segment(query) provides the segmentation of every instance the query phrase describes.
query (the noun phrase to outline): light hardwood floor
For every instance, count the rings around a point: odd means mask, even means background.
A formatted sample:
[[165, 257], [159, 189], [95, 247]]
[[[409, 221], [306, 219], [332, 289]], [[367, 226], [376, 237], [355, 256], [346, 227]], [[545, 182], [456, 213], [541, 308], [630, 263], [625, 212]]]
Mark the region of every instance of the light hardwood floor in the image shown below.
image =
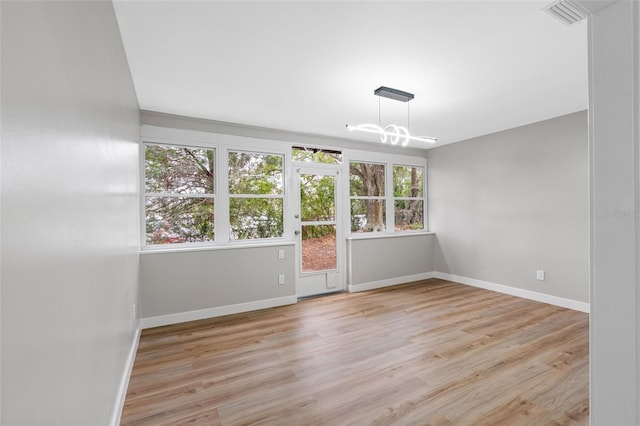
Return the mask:
[[507, 425], [588, 424], [588, 314], [449, 282], [434, 279], [362, 293], [335, 295], [303, 301], [294, 305], [146, 330], [142, 334], [124, 408], [121, 425], [177, 425], [186, 424], [227, 425], [267, 424], [272, 425]]

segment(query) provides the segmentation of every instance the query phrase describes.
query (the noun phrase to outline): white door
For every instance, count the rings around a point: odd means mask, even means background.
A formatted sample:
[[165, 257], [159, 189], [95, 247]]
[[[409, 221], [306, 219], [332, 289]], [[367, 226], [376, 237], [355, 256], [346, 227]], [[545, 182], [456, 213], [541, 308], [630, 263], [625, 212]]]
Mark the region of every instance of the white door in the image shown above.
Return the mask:
[[297, 191], [298, 197], [298, 211], [295, 216], [296, 252], [296, 290], [298, 298], [343, 290], [344, 286], [342, 275], [343, 261], [343, 244], [341, 220], [340, 192], [342, 186], [340, 180], [340, 171], [334, 168], [323, 168], [301, 167], [296, 170]]

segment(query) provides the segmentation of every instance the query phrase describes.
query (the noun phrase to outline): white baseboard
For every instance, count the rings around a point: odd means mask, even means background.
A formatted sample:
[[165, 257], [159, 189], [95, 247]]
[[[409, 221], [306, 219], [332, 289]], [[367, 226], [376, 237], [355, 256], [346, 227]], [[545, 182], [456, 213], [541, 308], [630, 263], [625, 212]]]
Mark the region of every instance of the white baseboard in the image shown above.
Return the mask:
[[134, 334], [133, 340], [130, 348], [123, 373], [121, 378], [115, 405], [112, 414], [110, 425], [115, 426], [119, 426], [124, 405], [129, 382], [135, 359], [139, 342], [141, 331], [139, 324]]
[[246, 312], [297, 303], [297, 297], [296, 295], [282, 297], [223, 306], [159, 316], [140, 319], [140, 327], [144, 329], [174, 324], [191, 321], [212, 318], [227, 315]]
[[[587, 303], [503, 285], [461, 276], [434, 271], [429, 272], [357, 284], [351, 284], [347, 286], [348, 292], [359, 292], [433, 278], [437, 278], [486, 289], [515, 296], [589, 313], [589, 304]], [[186, 322], [263, 309], [297, 303], [297, 296], [293, 295], [283, 297], [210, 308], [140, 319], [140, 328], [143, 329]]]
[[352, 284], [348, 285], [348, 292], [357, 292], [375, 289], [390, 286], [428, 279], [434, 278], [434, 273], [432, 272], [423, 273], [387, 279], [358, 284]]
[[434, 271], [432, 277], [468, 285], [498, 292], [528, 299], [554, 305], [587, 313], [591, 312], [589, 303], [582, 302], [527, 290], [517, 288], [461, 276]]

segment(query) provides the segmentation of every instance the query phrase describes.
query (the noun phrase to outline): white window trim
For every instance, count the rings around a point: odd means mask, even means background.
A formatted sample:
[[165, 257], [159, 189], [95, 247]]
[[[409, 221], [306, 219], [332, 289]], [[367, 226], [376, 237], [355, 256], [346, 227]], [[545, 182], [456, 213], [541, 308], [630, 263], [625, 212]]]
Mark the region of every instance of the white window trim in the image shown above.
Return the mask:
[[[277, 244], [290, 241], [288, 235], [293, 233], [287, 219], [287, 212], [290, 204], [288, 190], [290, 186], [290, 146], [285, 146], [281, 142], [230, 135], [143, 125], [141, 129], [140, 156], [140, 179], [142, 191], [140, 199], [140, 238], [142, 251], [169, 251], [223, 247], [261, 246], [265, 244]], [[145, 144], [202, 148], [215, 150], [216, 173], [214, 184], [214, 200], [214, 223], [215, 241], [153, 245], [146, 245], [145, 191]], [[228, 151], [275, 155], [281, 155], [283, 159], [283, 195], [268, 194], [228, 194]], [[283, 200], [283, 236], [270, 238], [230, 240], [229, 199], [234, 198], [274, 198]]]
[[[343, 188], [341, 197], [345, 212], [343, 223], [343, 234], [345, 239], [376, 238], [413, 235], [430, 234], [428, 223], [427, 160], [422, 157], [349, 149], [333, 145], [311, 144], [215, 133], [204, 131], [171, 128], [149, 125], [141, 125], [140, 159], [140, 182], [142, 182], [140, 202], [140, 228], [141, 250], [146, 252], [210, 250], [284, 244], [293, 244], [295, 240], [291, 208], [297, 204], [293, 199], [296, 195], [288, 189], [294, 188], [295, 168], [304, 167], [324, 168], [343, 171]], [[146, 246], [146, 224], [144, 198], [144, 143], [151, 143], [163, 145], [188, 146], [215, 150], [216, 162], [214, 221], [216, 242], [188, 243]], [[284, 155], [283, 171], [284, 185], [283, 207], [284, 211], [284, 234], [282, 238], [242, 240], [229, 240], [228, 159], [228, 151], [247, 151], [259, 153]], [[353, 161], [385, 164], [385, 195], [386, 201], [385, 205], [387, 217], [386, 230], [382, 232], [358, 233], [351, 233], [350, 220], [349, 163]], [[423, 180], [424, 230], [395, 231], [395, 214], [388, 214], [394, 212], [393, 181], [393, 165], [422, 167], [424, 171]], [[293, 146], [308, 146], [328, 149], [342, 152], [342, 163], [338, 165], [312, 162], [294, 162], [291, 153]]]
[[[291, 153], [291, 159], [294, 166], [301, 167], [326, 168], [330, 170], [338, 169], [342, 169], [345, 163], [344, 158], [344, 149], [340, 148], [305, 144], [304, 144], [292, 143], [290, 151]], [[313, 149], [317, 148], [321, 149], [325, 149], [329, 151], [341, 152], [342, 157], [339, 163], [326, 163], [310, 161], [301, 161], [293, 159], [293, 155], [292, 152], [294, 147], [308, 148]]]
[[[343, 163], [346, 169], [345, 190], [344, 202], [347, 210], [347, 216], [345, 226], [345, 236], [349, 238], [361, 236], [376, 235], [382, 236], [399, 235], [422, 234], [429, 233], [427, 209], [427, 162], [426, 158], [383, 153], [373, 152], [367, 152], [351, 150], [343, 150]], [[422, 229], [399, 231], [395, 229], [395, 200], [400, 198], [393, 197], [393, 166], [398, 166], [419, 167], [423, 168], [423, 197], [424, 221]], [[352, 162], [362, 162], [380, 164], [385, 164], [385, 194], [390, 194], [382, 197], [350, 196], [349, 177], [349, 164]], [[371, 232], [351, 232], [351, 223], [350, 199], [386, 199], [385, 204], [385, 212], [386, 216], [385, 231]], [[416, 199], [410, 197], [407, 199]]]
[[[250, 148], [245, 149], [241, 149], [235, 147], [225, 149], [225, 155], [226, 157], [224, 170], [225, 178], [225, 202], [228, 204], [225, 210], [226, 214], [224, 224], [227, 227], [225, 235], [228, 243], [233, 244], [244, 242], [279, 241], [284, 240], [286, 236], [286, 232], [284, 224], [286, 219], [287, 205], [286, 201], [287, 195], [286, 162], [287, 156], [285, 152], [274, 152], [266, 151], [262, 149], [258, 150]], [[228, 156], [230, 152], [265, 155], [276, 155], [282, 157], [282, 194], [233, 194], [229, 193], [228, 176]], [[283, 226], [283, 231], [282, 236], [278, 237], [244, 239], [234, 240], [230, 238], [231, 232], [231, 226], [229, 212], [229, 203], [231, 199], [281, 199], [283, 206], [282, 218]]]
[[[140, 144], [140, 195], [140, 247], [144, 250], [154, 250], [161, 249], [168, 246], [175, 247], [204, 247], [213, 245], [217, 239], [218, 195], [219, 186], [217, 181], [218, 157], [219, 153], [217, 147], [209, 146], [201, 142], [188, 143], [183, 140], [179, 144], [169, 140], [154, 138], [146, 138], [142, 137]], [[216, 174], [214, 177], [212, 194], [150, 193], [146, 193], [145, 164], [146, 159], [145, 150], [145, 145], [168, 146], [176, 146], [200, 149], [214, 150], [214, 166]], [[210, 198], [214, 200], [214, 241], [168, 244], [147, 245], [146, 240], [146, 197], [190, 198]]]
[[[428, 232], [427, 219], [426, 184], [426, 177], [427, 173], [426, 162], [424, 166], [412, 164], [395, 163], [395, 161], [391, 167], [409, 167], [422, 168], [423, 175], [422, 176], [422, 197], [395, 197], [392, 192], [392, 207], [394, 226], [395, 233], [402, 234], [421, 233]], [[395, 200], [419, 200], [423, 202], [423, 227], [420, 229], [399, 231], [395, 230]], [[391, 184], [391, 188], [393, 191], [393, 186], [394, 182], [392, 180]], [[393, 180], [393, 171], [392, 169], [391, 174]]]

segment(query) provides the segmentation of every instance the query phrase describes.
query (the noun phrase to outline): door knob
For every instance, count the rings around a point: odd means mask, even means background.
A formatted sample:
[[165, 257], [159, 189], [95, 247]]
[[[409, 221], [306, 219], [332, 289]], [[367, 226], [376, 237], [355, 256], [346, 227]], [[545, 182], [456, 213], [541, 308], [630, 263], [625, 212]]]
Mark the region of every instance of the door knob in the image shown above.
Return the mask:
[[295, 230], [294, 233], [295, 235], [299, 235], [300, 234], [300, 230]]

